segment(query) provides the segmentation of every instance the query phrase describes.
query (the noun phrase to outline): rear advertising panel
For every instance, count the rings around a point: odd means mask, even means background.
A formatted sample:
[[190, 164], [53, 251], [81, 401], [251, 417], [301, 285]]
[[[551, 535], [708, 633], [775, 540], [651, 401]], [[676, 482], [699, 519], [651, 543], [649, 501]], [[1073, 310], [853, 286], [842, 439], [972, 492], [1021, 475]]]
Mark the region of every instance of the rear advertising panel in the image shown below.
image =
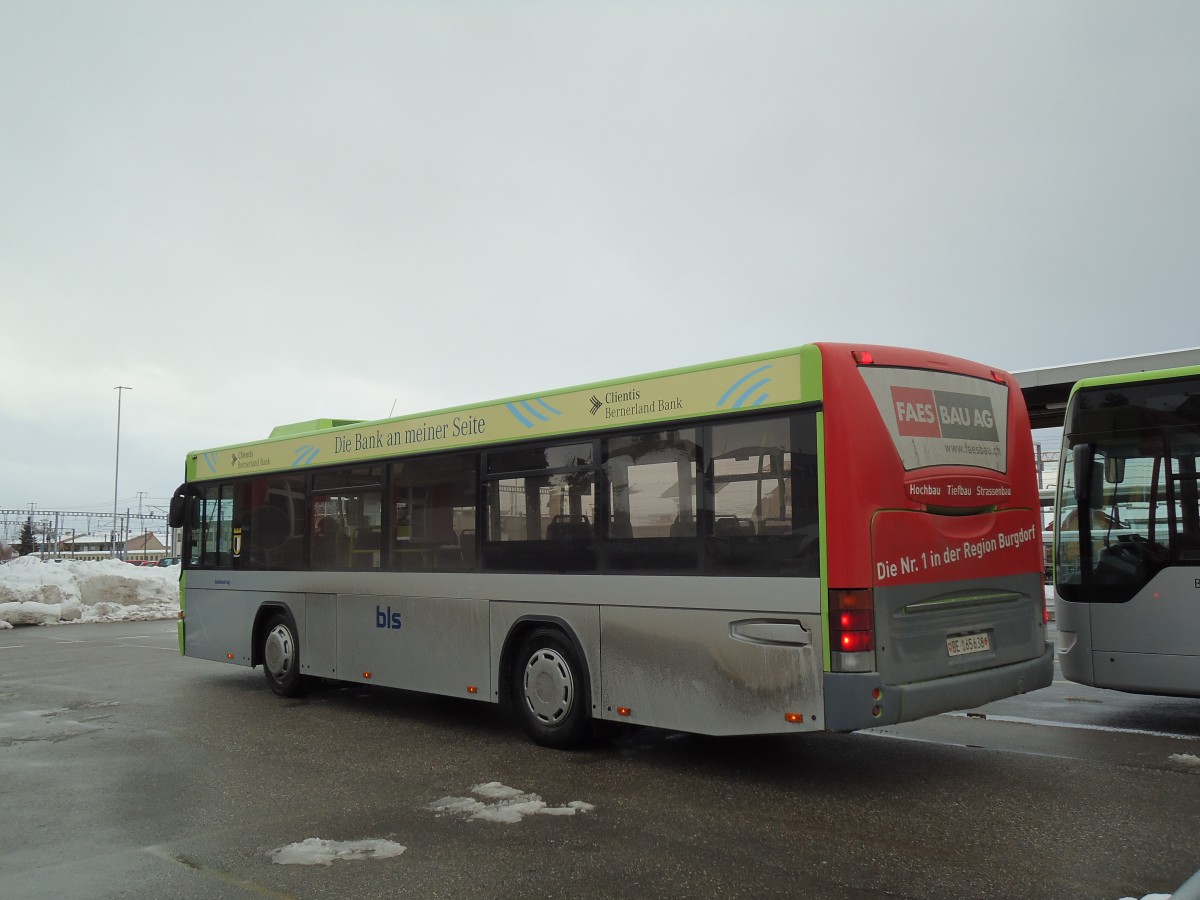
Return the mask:
[[875, 561], [872, 582], [875, 587], [1025, 574], [1041, 568], [1041, 543], [1036, 518], [1015, 510], [964, 517], [939, 517], [899, 511], [884, 511], [876, 514], [872, 526]]
[[944, 372], [883, 366], [859, 368], [904, 471], [903, 486], [908, 509], [881, 508], [872, 518], [873, 586], [952, 581], [1018, 575], [1041, 570], [1040, 521], [1035, 504], [1015, 504], [1013, 480], [1009, 477], [1009, 387], [1006, 382]]
[[957, 465], [983, 468], [1005, 474], [1007, 463], [1008, 384], [956, 374], [893, 367], [863, 367], [858, 371], [868, 388], [906, 471], [927, 467]]

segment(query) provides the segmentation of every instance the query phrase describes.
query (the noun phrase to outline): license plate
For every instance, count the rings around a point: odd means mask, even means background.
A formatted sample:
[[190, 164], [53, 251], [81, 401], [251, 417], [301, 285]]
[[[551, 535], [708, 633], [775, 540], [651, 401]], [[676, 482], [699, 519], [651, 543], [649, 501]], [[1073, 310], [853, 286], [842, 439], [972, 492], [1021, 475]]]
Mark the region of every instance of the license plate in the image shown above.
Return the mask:
[[986, 632], [963, 635], [946, 638], [947, 654], [951, 657], [991, 650], [990, 635]]

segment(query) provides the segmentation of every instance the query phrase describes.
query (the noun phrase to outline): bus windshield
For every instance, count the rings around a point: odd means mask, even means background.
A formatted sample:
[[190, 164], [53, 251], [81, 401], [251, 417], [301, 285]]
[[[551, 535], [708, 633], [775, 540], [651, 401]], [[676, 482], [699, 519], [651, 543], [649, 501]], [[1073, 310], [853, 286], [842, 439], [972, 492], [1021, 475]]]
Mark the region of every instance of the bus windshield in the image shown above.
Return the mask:
[[1161, 571], [1170, 566], [1200, 564], [1200, 507], [1197, 489], [1197, 458], [1200, 454], [1200, 422], [1196, 379], [1177, 382], [1100, 387], [1078, 392], [1064, 438], [1070, 454], [1065, 466], [1056, 532], [1057, 588], [1064, 599], [1097, 602], [1122, 602], [1130, 599]]

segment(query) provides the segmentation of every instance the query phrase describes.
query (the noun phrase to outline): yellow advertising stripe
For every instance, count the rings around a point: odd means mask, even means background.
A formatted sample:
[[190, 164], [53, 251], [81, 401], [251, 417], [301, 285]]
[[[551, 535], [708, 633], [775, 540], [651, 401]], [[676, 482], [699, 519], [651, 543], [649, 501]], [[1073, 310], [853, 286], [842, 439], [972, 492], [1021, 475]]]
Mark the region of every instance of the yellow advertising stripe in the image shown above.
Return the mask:
[[777, 355], [743, 359], [730, 363], [636, 378], [476, 406], [370, 422], [357, 422], [338, 427], [193, 454], [189, 458], [189, 477], [197, 481], [345, 462], [356, 462], [428, 451], [458, 449], [530, 438], [579, 434], [606, 429], [787, 405], [819, 397], [819, 384], [805, 396], [801, 352], [791, 351]]

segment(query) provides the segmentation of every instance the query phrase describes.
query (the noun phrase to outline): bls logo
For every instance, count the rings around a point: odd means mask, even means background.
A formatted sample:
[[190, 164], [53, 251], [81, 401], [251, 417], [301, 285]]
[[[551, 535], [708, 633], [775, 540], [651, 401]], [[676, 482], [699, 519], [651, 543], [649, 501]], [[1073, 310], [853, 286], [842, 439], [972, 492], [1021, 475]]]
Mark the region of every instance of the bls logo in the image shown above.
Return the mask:
[[391, 606], [387, 607], [386, 612], [377, 606], [376, 611], [376, 628], [399, 629], [402, 627], [401, 616], [400, 612], [392, 612]]

